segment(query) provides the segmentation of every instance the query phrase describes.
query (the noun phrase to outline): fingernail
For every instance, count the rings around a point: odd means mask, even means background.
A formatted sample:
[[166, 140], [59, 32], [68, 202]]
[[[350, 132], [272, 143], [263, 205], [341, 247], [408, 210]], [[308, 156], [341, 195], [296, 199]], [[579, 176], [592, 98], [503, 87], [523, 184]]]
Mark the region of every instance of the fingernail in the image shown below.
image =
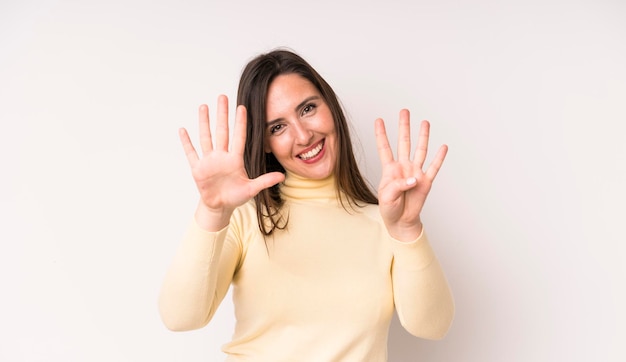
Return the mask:
[[412, 185], [416, 183], [417, 181], [415, 177], [411, 177], [407, 179], [406, 182], [407, 185]]

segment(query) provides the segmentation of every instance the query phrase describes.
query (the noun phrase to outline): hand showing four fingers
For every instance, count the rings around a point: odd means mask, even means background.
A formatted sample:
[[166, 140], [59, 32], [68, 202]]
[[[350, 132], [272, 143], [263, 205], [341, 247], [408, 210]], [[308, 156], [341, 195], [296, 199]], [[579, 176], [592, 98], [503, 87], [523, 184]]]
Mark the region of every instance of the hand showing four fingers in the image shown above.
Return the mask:
[[229, 143], [228, 108], [228, 98], [222, 94], [218, 99], [217, 116], [215, 135], [211, 134], [209, 121], [208, 108], [205, 104], [199, 107], [199, 136], [202, 153], [200, 157], [191, 142], [187, 132], [184, 128], [180, 128], [179, 135], [201, 199], [196, 212], [196, 220], [200, 226], [209, 231], [218, 231], [227, 225], [234, 209], [251, 199], [259, 192], [280, 182], [285, 178], [281, 172], [273, 172], [262, 175], [255, 179], [249, 179], [244, 166], [243, 154], [245, 145], [247, 116], [245, 107], [241, 106], [237, 107], [233, 139]]
[[421, 122], [417, 146], [411, 160], [410, 113], [405, 109], [400, 111], [399, 122], [399, 131], [397, 156], [395, 159], [387, 136], [383, 119], [377, 119], [375, 125], [376, 138], [378, 151], [382, 166], [382, 175], [378, 191], [380, 213], [391, 236], [398, 240], [407, 242], [414, 240], [420, 235], [422, 228], [420, 215], [433, 182], [445, 158], [447, 151], [447, 145], [442, 145], [427, 169], [423, 171], [424, 163], [427, 155], [430, 124], [426, 121]]

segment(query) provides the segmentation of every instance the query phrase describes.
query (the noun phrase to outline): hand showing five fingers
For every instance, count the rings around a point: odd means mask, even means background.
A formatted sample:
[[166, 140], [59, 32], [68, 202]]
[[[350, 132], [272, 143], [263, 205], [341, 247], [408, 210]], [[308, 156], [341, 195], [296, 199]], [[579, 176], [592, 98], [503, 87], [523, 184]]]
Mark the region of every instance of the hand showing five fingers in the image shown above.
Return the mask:
[[410, 115], [408, 110], [404, 109], [400, 111], [397, 159], [395, 159], [387, 136], [383, 119], [376, 119], [375, 128], [378, 152], [382, 165], [382, 176], [378, 190], [380, 212], [390, 235], [398, 240], [407, 242], [414, 240], [420, 235], [422, 228], [420, 215], [433, 182], [445, 158], [447, 151], [447, 145], [442, 145], [429, 166], [424, 173], [423, 167], [427, 155], [430, 125], [426, 120], [421, 123], [417, 146], [412, 161], [411, 157]]
[[215, 129], [215, 136], [211, 134], [209, 121], [208, 108], [205, 104], [199, 107], [199, 136], [202, 155], [199, 156], [191, 141], [187, 132], [184, 128], [180, 129], [179, 136], [192, 172], [193, 177], [200, 195], [200, 202], [196, 211], [196, 220], [200, 226], [210, 231], [218, 231], [227, 225], [233, 210], [254, 197], [257, 193], [282, 181], [285, 177], [279, 172], [268, 173], [251, 180], [248, 176], [244, 168], [243, 154], [245, 145], [247, 116], [245, 107], [241, 106], [237, 107], [233, 139], [229, 143], [228, 108], [228, 98], [222, 94], [218, 99], [217, 114], [217, 121]]

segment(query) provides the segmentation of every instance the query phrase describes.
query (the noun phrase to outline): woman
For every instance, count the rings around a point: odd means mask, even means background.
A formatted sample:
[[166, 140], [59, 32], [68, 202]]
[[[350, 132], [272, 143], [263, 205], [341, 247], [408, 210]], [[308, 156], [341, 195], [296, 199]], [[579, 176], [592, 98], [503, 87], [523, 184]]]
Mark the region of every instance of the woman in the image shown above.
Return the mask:
[[416, 152], [412, 161], [408, 110], [401, 110], [397, 158], [393, 157], [382, 118], [375, 121], [377, 145], [383, 169], [377, 197], [367, 187], [354, 158], [346, 119], [333, 90], [305, 60], [290, 51], [277, 50], [257, 57], [245, 67], [240, 81], [233, 137], [229, 139], [227, 97], [219, 96], [215, 134], [210, 133], [208, 109], [204, 104], [199, 109], [201, 157], [197, 153], [185, 130], [181, 128], [180, 137], [201, 197], [193, 221], [165, 278], [160, 297], [160, 312], [165, 325], [172, 330], [187, 330], [203, 327], [208, 323], [231, 284], [237, 322], [232, 341], [223, 346], [228, 361], [386, 361], [388, 328], [395, 307], [402, 325], [415, 336], [431, 339], [442, 339], [451, 324], [454, 311], [453, 300], [444, 275], [423, 230], [420, 214], [433, 181], [445, 158], [447, 147], [443, 145], [426, 171], [422, 171], [427, 151], [430, 124], [422, 121]]

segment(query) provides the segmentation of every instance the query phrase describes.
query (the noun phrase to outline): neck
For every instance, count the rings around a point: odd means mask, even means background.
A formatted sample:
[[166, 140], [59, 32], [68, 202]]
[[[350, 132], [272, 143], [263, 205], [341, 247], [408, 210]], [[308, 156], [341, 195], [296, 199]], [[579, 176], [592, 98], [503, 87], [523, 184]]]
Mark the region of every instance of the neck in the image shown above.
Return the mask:
[[287, 172], [285, 180], [280, 187], [281, 194], [287, 199], [337, 199], [337, 192], [336, 181], [334, 175], [330, 175], [329, 177], [322, 179], [308, 179], [292, 173]]

